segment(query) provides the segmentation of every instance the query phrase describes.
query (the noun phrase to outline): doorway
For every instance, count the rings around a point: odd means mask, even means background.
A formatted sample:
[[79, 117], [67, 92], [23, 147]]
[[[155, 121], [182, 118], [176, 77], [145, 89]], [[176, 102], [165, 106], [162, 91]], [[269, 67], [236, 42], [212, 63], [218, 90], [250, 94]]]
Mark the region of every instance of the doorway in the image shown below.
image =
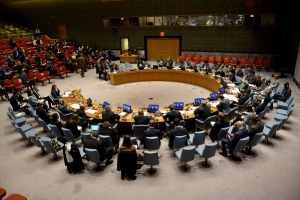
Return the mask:
[[62, 40], [60, 39], [67, 38], [68, 38], [66, 26], [65, 24], [60, 24], [59, 26], [58, 24], [59, 38], [60, 42]]
[[121, 55], [126, 54], [124, 53], [128, 53], [129, 45], [129, 38], [125, 37], [121, 37], [120, 40], [121, 51]]

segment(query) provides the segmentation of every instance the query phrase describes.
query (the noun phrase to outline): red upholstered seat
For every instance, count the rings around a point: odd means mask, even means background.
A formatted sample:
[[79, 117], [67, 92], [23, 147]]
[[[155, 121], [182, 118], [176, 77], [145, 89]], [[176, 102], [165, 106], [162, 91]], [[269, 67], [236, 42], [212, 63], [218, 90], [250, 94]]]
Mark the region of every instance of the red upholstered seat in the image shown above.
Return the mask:
[[49, 80], [43, 76], [37, 71], [35, 72], [37, 79], [37, 81], [42, 83], [43, 86], [43, 82], [47, 80]]
[[2, 188], [0, 188], [0, 199], [4, 197], [6, 194], [6, 190]]
[[26, 200], [28, 199], [24, 196], [19, 194], [13, 194], [9, 195], [6, 199], [7, 200]]

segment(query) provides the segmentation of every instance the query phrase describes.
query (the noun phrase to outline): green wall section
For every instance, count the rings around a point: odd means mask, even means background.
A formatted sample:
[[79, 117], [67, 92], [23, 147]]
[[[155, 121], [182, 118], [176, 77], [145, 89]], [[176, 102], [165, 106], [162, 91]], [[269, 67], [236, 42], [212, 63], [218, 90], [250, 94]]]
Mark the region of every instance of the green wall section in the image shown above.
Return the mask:
[[[255, 0], [255, 5], [253, 9], [246, 9], [246, 0], [137, 0], [129, 0], [125, 2], [120, 2], [102, 3], [98, 0], [32, 0], [5, 4], [1, 5], [2, 16], [10, 20], [31, 28], [39, 27], [45, 33], [52, 38], [58, 38], [57, 24], [66, 24], [69, 39], [81, 44], [89, 43], [91, 47], [95, 44], [100, 48], [105, 48], [120, 49], [120, 37], [129, 37], [129, 42], [130, 46], [136, 46], [144, 48], [144, 36], [158, 36], [160, 31], [164, 31], [167, 36], [182, 36], [182, 51], [203, 51], [265, 53], [281, 54], [285, 52], [279, 44], [273, 41], [279, 41], [283, 34], [281, 23], [285, 21], [285, 16], [286, 4], [281, 0]], [[173, 27], [119, 28], [117, 33], [109, 29], [102, 28], [102, 18], [109, 17], [142, 16], [168, 15], [217, 14], [258, 14], [260, 13], [272, 13], [276, 14], [276, 26], [264, 27], [258, 27], [254, 30], [252, 26], [234, 27], [185, 27], [179, 26]]]

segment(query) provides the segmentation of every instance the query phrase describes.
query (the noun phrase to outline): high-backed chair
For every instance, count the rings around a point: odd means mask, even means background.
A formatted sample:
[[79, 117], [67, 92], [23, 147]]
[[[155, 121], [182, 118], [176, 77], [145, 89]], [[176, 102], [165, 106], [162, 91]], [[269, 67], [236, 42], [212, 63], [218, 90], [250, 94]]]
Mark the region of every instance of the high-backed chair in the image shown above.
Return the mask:
[[57, 108], [55, 108], [55, 109], [59, 115], [60, 117], [63, 121], [67, 121], [70, 120], [70, 119], [73, 114], [73, 112], [67, 113], [68, 114], [64, 114]]
[[[27, 124], [23, 125], [19, 127], [21, 128], [23, 132], [25, 132], [32, 129], [31, 125]], [[13, 120], [10, 120], [10, 121], [14, 128], [15, 128], [15, 124]]]
[[142, 138], [145, 130], [147, 130], [149, 128], [148, 125], [135, 125], [133, 126], [134, 136], [138, 138]]
[[263, 111], [262, 111], [258, 114], [258, 118], [260, 119], [264, 118], [264, 117], [266, 113], [269, 109], [271, 105], [269, 102]]
[[23, 195], [14, 193], [14, 194], [9, 195], [5, 200], [26, 200], [28, 199], [24, 196]]
[[269, 138], [273, 137], [273, 136], [276, 132], [278, 127], [281, 122], [277, 122], [273, 124], [271, 125], [273, 126], [269, 127], [265, 126], [263, 130], [263, 134], [265, 137], [265, 142], [268, 143]]
[[73, 143], [74, 145], [75, 143], [75, 142], [81, 139], [81, 136], [77, 137], [79, 138], [74, 138], [73, 134], [72, 133], [69, 129], [66, 128], [62, 128], [62, 130], [67, 140]]
[[158, 152], [154, 151], [144, 151], [144, 164], [146, 165], [150, 165], [151, 167], [151, 175], [153, 171], [153, 165], [159, 165], [159, 157]]
[[224, 113], [225, 117], [225, 120], [228, 122], [234, 119], [235, 115], [235, 111], [237, 111], [238, 107], [235, 107], [231, 109], [230, 110], [228, 113]]
[[251, 100], [251, 98], [250, 98], [242, 105], [238, 105], [238, 107], [237, 111], [242, 112], [246, 110], [247, 106]]
[[103, 141], [103, 143], [106, 148], [110, 147], [114, 147], [113, 148], [118, 145], [120, 144], [113, 145], [112, 141], [110, 137], [111, 136], [105, 135], [99, 135], [98, 137], [98, 141], [99, 139], [102, 143]]
[[45, 137], [44, 137], [40, 139], [41, 141], [44, 145], [44, 146], [49, 153], [53, 153], [54, 157], [54, 159], [57, 159], [58, 155], [57, 157], [57, 152], [59, 152], [64, 146], [64, 144], [58, 141], [57, 141], [60, 146], [60, 148], [59, 149], [55, 149], [51, 144], [51, 139], [50, 141]]
[[145, 142], [146, 149], [151, 150], [156, 150], [160, 148], [159, 138], [157, 137], [146, 137]]
[[233, 152], [234, 156], [237, 156], [238, 152], [239, 152], [243, 151], [246, 145], [250, 138], [249, 137], [248, 135], [247, 137], [243, 138], [241, 138], [237, 144], [234, 149], [232, 148], [228, 145], [227, 144], [225, 145], [228, 150]]
[[217, 143], [213, 143], [211, 144], [207, 144], [204, 146], [202, 146], [196, 149], [196, 152], [200, 157], [205, 158], [205, 166], [208, 167], [208, 158], [215, 156], [215, 153], [218, 145]]
[[42, 143], [41, 139], [51, 141], [51, 139], [47, 137], [43, 137], [39, 138], [35, 136], [30, 136], [31, 141], [38, 147], [41, 148], [42, 152], [42, 154], [45, 154], [45, 150], [43, 142]]
[[37, 115], [35, 111], [33, 112], [33, 116], [35, 120], [38, 124], [38, 126], [42, 127], [42, 125], [39, 120], [40, 119], [38, 115]]
[[30, 136], [37, 136], [38, 132], [32, 129], [29, 130], [25, 132], [16, 124], [15, 125], [16, 130], [20, 133], [24, 140], [27, 140], [27, 144], [30, 144], [31, 143]]
[[263, 132], [259, 132], [261, 133], [256, 133], [250, 142], [249, 145], [248, 153], [251, 153], [252, 147], [257, 145], [261, 139], [263, 134]]
[[82, 141], [83, 142], [87, 141], [91, 139], [91, 133], [81, 133], [81, 137]]
[[59, 102], [61, 98], [54, 98], [52, 94], [50, 92], [49, 96], [53, 101], [55, 105], [59, 104]]
[[52, 131], [49, 125], [48, 125], [44, 122], [45, 121], [40, 118], [38, 118], [39, 122], [42, 126], [44, 130], [44, 132], [48, 133], [49, 138], [50, 137], [52, 132]]
[[26, 117], [26, 113], [24, 112], [20, 112], [16, 114], [15, 113], [12, 109], [13, 108], [9, 107], [7, 108], [9, 112], [13, 115], [15, 119], [22, 117]]
[[97, 169], [99, 169], [99, 166], [101, 162], [100, 159], [100, 155], [96, 149], [85, 148], [84, 150], [86, 154], [86, 156], [89, 162], [90, 161], [96, 163]]
[[199, 120], [200, 119], [195, 119], [196, 121], [195, 133], [196, 132], [198, 127], [199, 128], [202, 130], [207, 130], [212, 128], [211, 122], [215, 122], [217, 119], [217, 115], [214, 115], [209, 117], [203, 121]]
[[277, 103], [278, 107], [286, 110], [288, 109], [290, 105], [294, 98], [294, 96], [292, 95], [285, 101], [287, 102], [282, 101], [278, 101]]
[[195, 154], [195, 148], [197, 147], [193, 146], [188, 146], [190, 147], [184, 147], [183, 149], [176, 152], [175, 153], [175, 154], [179, 161], [183, 163], [183, 168], [186, 169], [187, 169], [186, 164], [191, 161], [194, 160]]
[[295, 104], [296, 103], [292, 102], [289, 107], [288, 110], [282, 109], [278, 109], [276, 110], [276, 114], [277, 114], [288, 115], [286, 114], [290, 111], [289, 110], [293, 108]]
[[19, 125], [17, 126], [21, 126], [25, 124], [26, 122], [26, 118], [25, 117], [15, 118], [13, 116], [10, 112], [7, 112], [7, 115], [10, 119], [11, 121], [12, 119], [13, 123]]
[[141, 148], [140, 147], [141, 141], [139, 140], [135, 137], [131, 137], [132, 144], [137, 145], [137, 149]]
[[190, 136], [190, 138], [188, 139], [191, 145], [195, 145], [197, 148], [200, 144], [201, 145], [205, 143], [206, 131], [197, 131], [199, 132], [195, 132], [194, 135], [195, 136]]
[[47, 126], [49, 126], [52, 132], [53, 134], [54, 132], [54, 135], [58, 138], [63, 138], [63, 137], [60, 131], [57, 127], [58, 126], [50, 124]]
[[226, 138], [226, 134], [227, 135], [230, 128], [231, 127], [224, 127], [226, 128], [221, 128], [218, 134], [217, 143], [218, 147], [220, 142], [223, 138]]
[[178, 149], [182, 148], [186, 146], [187, 139], [187, 136], [185, 135], [183, 136], [175, 136], [174, 142], [173, 145], [173, 149], [175, 149], [180, 150]]

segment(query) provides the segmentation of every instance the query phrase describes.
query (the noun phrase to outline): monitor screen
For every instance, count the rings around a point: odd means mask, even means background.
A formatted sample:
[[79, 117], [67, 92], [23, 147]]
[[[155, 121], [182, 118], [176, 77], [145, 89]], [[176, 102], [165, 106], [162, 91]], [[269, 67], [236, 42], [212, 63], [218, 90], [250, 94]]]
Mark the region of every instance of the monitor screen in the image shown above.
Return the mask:
[[220, 93], [223, 94], [225, 93], [225, 88], [223, 87], [219, 89]]
[[195, 98], [194, 103], [194, 105], [199, 106], [202, 102], [204, 99], [205, 98]]
[[131, 111], [131, 106], [124, 104], [123, 105], [123, 112], [125, 112], [130, 113]]
[[222, 83], [225, 90], [227, 87], [228, 87], [226, 82], [224, 80], [223, 83]]
[[219, 96], [218, 97], [218, 93], [214, 93], [210, 94], [210, 99], [213, 100], [217, 100]]
[[94, 131], [98, 131], [100, 129], [100, 125], [91, 125], [90, 129]]
[[153, 65], [153, 69], [158, 69], [158, 65]]
[[88, 106], [92, 106], [92, 102], [91, 98], [88, 98], [87, 100], [87, 104]]
[[148, 109], [147, 111], [150, 112], [155, 112], [159, 110], [159, 105], [153, 104], [149, 104]]
[[110, 105], [110, 104], [104, 101], [102, 105], [102, 108], [104, 108]]
[[184, 106], [184, 102], [174, 102], [174, 105], [173, 103], [175, 110], [183, 110]]

